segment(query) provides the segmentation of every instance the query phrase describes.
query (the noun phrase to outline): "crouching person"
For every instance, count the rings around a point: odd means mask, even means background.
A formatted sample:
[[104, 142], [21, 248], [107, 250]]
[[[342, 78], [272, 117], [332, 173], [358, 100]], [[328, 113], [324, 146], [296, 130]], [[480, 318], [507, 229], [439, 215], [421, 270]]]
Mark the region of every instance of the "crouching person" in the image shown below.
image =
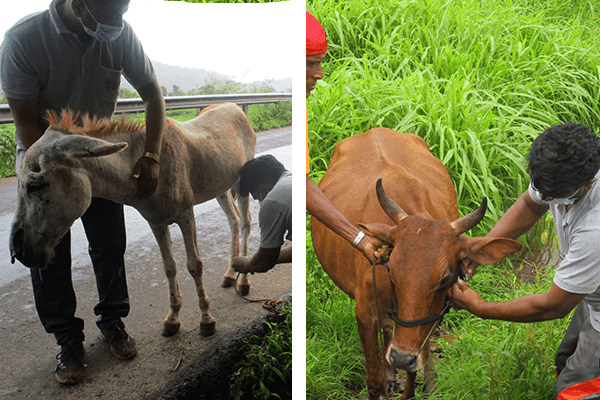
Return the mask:
[[254, 199], [260, 202], [259, 222], [260, 232], [260, 246], [257, 252], [251, 257], [236, 257], [233, 261], [233, 268], [238, 272], [245, 273], [266, 272], [279, 263], [288, 263], [292, 261], [292, 250], [291, 246], [281, 249], [285, 238], [292, 241], [292, 173], [286, 169], [273, 155], [265, 155], [248, 161], [240, 170], [240, 195], [246, 197], [251, 194]]
[[[465, 309], [481, 318], [520, 322], [534, 322], [563, 318], [575, 309], [571, 322], [557, 351], [555, 361], [557, 379], [554, 396], [559, 400], [590, 399], [600, 399], [600, 187], [597, 182], [600, 177], [600, 140], [596, 134], [583, 125], [567, 123], [550, 127], [533, 141], [529, 154], [529, 169], [531, 180], [529, 187], [506, 212], [486, 236], [491, 237], [506, 237], [515, 239], [531, 229], [536, 222], [550, 210], [555, 223], [555, 231], [559, 238], [561, 262], [556, 269], [551, 288], [545, 293], [538, 293], [505, 301], [487, 302], [465, 282], [460, 279], [452, 288], [452, 301], [455, 307]], [[465, 272], [467, 277], [475, 274], [477, 265], [473, 260], [465, 259]]]

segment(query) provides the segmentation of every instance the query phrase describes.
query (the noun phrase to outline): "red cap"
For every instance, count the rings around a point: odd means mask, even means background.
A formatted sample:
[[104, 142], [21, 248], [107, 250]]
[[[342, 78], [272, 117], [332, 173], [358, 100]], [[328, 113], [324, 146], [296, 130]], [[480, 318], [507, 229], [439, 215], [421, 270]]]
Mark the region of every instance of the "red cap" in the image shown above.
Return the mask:
[[313, 16], [310, 13], [306, 12], [306, 55], [310, 55], [319, 54], [325, 53], [327, 49], [327, 43], [326, 34], [322, 26], [318, 20]]

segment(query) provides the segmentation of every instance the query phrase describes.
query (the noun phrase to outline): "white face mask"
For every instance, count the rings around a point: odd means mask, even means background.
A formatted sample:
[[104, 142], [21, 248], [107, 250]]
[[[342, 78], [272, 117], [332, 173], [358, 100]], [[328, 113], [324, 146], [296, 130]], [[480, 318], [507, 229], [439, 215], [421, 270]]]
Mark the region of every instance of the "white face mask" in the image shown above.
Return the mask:
[[123, 25], [119, 26], [108, 25], [100, 23], [92, 14], [85, 2], [82, 1], [86, 8], [89, 14], [96, 23], [97, 25], [95, 32], [88, 27], [87, 27], [80, 18], [80, 21], [86, 33], [95, 39], [101, 42], [110, 42], [116, 40], [120, 35], [123, 29]]

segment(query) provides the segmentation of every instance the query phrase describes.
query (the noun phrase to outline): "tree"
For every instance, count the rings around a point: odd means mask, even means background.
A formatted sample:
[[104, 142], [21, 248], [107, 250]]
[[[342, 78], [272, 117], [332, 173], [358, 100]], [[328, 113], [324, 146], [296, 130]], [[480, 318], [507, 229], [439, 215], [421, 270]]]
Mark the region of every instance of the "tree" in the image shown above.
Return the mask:
[[122, 98], [138, 98], [140, 97], [138, 93], [135, 91], [130, 90], [126, 88], [121, 88], [119, 97]]
[[175, 85], [173, 85], [173, 91], [168, 95], [175, 96], [181, 96], [185, 95], [185, 92], [182, 91], [179, 86]]

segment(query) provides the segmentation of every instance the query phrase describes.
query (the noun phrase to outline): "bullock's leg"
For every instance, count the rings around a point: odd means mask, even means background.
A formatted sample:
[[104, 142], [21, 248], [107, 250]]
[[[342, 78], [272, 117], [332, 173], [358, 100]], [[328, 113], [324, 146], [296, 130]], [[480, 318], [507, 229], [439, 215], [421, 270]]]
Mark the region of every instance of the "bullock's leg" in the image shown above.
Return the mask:
[[203, 265], [199, 254], [195, 220], [193, 209], [190, 208], [190, 212], [185, 216], [178, 223], [182, 232], [187, 256], [187, 267], [190, 274], [193, 278], [195, 282], [199, 301], [199, 306], [201, 311], [200, 328], [200, 334], [203, 336], [211, 336], [215, 331], [215, 319], [209, 314], [209, 299], [206, 293], [202, 278], [203, 270]]
[[416, 372], [407, 372], [406, 375], [406, 381], [404, 389], [403, 395], [400, 400], [403, 400], [410, 399], [414, 397], [416, 381]]
[[[232, 266], [232, 262], [233, 258], [239, 255], [247, 256], [248, 251], [247, 242], [248, 238], [244, 237], [246, 242], [242, 241], [242, 252], [240, 255], [240, 247], [239, 238], [240, 228], [239, 224], [240, 220], [240, 212], [234, 203], [231, 191], [227, 191], [227, 192], [217, 197], [218, 202], [227, 217], [229, 223], [231, 234], [230, 259], [229, 267], [223, 277], [222, 287], [228, 287], [233, 286], [236, 282], [236, 278], [235, 271]], [[241, 278], [238, 287], [238, 291], [244, 296], [249, 293], [249, 282], [247, 278], [247, 274], [240, 274]], [[246, 197], [246, 205], [249, 201], [249, 197]], [[238, 195], [239, 200], [243, 198]], [[248, 211], [246, 206], [246, 212]]]
[[[396, 369], [392, 366], [386, 361], [384, 363], [385, 374], [388, 393], [391, 394], [396, 392], [400, 389], [396, 378]], [[386, 326], [383, 328], [384, 338], [384, 345], [383, 349], [387, 349], [390, 342], [393, 336], [393, 326]], [[383, 320], [382, 316], [379, 317]]]
[[[424, 391], [427, 393], [432, 393], [436, 390], [437, 384], [437, 374], [435, 371], [435, 366], [439, 363], [436, 356], [433, 353], [429, 352], [429, 356], [425, 364], [424, 369]], [[427, 347], [429, 348], [429, 343]], [[426, 350], [429, 351], [429, 349]]]
[[170, 336], [174, 334], [179, 330], [180, 322], [178, 316], [182, 303], [182, 298], [176, 275], [177, 273], [177, 268], [172, 249], [172, 242], [168, 225], [156, 225], [149, 223], [159, 246], [163, 262], [164, 270], [168, 281], [169, 289], [169, 313], [163, 322], [164, 326], [162, 335], [166, 336]]
[[355, 314], [360, 338], [366, 363], [366, 377], [369, 396], [369, 400], [379, 400], [382, 396], [387, 399], [386, 376], [386, 372], [384, 366], [385, 360], [383, 360], [378, 344], [378, 335], [375, 311], [372, 303], [365, 302], [360, 293], [357, 289], [356, 298]]

